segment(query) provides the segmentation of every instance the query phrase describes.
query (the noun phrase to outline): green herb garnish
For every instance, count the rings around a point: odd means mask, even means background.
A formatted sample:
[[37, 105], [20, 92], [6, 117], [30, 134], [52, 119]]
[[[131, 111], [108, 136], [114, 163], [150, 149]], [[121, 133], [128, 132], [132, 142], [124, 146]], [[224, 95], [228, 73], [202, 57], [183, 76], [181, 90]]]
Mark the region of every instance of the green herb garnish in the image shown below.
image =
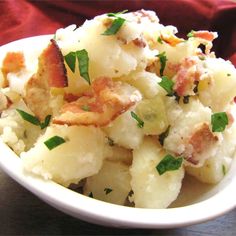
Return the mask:
[[225, 128], [228, 124], [228, 117], [226, 113], [224, 112], [218, 112], [220, 113], [215, 113], [211, 115], [211, 119], [212, 131], [215, 132], [221, 132], [225, 130]]
[[225, 165], [222, 165], [222, 169], [223, 175], [226, 175], [226, 169]]
[[159, 175], [161, 175], [168, 171], [178, 170], [181, 166], [183, 161], [183, 158], [181, 157], [176, 158], [169, 154], [167, 154], [159, 163], [156, 167], [157, 172], [158, 170]]
[[85, 111], [90, 111], [90, 107], [87, 105], [83, 105], [82, 104], [81, 109]]
[[163, 146], [164, 145], [164, 141], [167, 136], [168, 136], [170, 127], [169, 125], [168, 128], [165, 130], [167, 131], [165, 131], [159, 135], [158, 139], [161, 145]]
[[194, 35], [195, 31], [191, 30], [187, 35], [188, 38], [194, 37]]
[[76, 58], [78, 59], [79, 65], [79, 69], [81, 77], [83, 77], [90, 85], [90, 79], [88, 71], [89, 61], [88, 52], [84, 49], [74, 52], [71, 52], [67, 54], [64, 58], [67, 64], [73, 73], [75, 72]]
[[46, 116], [45, 121], [41, 123], [39, 119], [36, 117], [22, 110], [18, 109], [16, 109], [16, 110], [24, 120], [28, 122], [37, 126], [40, 126], [41, 130], [42, 129], [46, 128], [49, 124], [51, 119], [51, 115]]
[[231, 76], [231, 74], [229, 73], [227, 73], [227, 76]]
[[104, 35], [108, 36], [111, 35], [115, 35], [119, 30], [126, 20], [123, 18], [118, 15], [120, 15], [127, 12], [129, 10], [125, 10], [117, 13], [109, 13], [106, 15], [110, 17], [114, 17], [117, 19], [114, 19], [111, 26], [103, 33], [101, 34]]
[[76, 52], [76, 56], [79, 62], [79, 68], [80, 74], [90, 85], [90, 79], [88, 71], [89, 60], [88, 53], [84, 48], [83, 50], [77, 51]]
[[144, 124], [144, 121], [140, 118], [138, 116], [135, 112], [131, 111], [131, 116], [139, 123], [137, 124], [139, 128], [143, 128]]
[[47, 147], [50, 151], [51, 150], [62, 144], [66, 142], [67, 141], [63, 138], [59, 136], [54, 136], [52, 137], [44, 142], [44, 143]]
[[120, 12], [114, 13], [108, 13], [107, 16], [112, 17], [117, 17], [121, 14], [123, 14], [129, 11], [127, 9]]
[[160, 42], [158, 43], [163, 44], [163, 41], [160, 36], [157, 38], [157, 42]]
[[173, 95], [173, 90], [174, 82], [166, 76], [162, 76], [162, 78], [161, 82], [158, 83], [167, 93], [170, 97], [171, 96]]
[[166, 65], [167, 59], [166, 55], [165, 54], [166, 52], [165, 51], [155, 56], [159, 58], [161, 65], [160, 72], [160, 76], [163, 76], [163, 73]]
[[123, 24], [124, 24], [125, 20], [124, 18], [119, 17], [113, 21], [111, 26], [103, 33], [101, 34], [107, 36], [111, 35], [115, 35], [119, 30]]
[[75, 72], [76, 55], [76, 52], [72, 52], [68, 53], [65, 57], [64, 55], [64, 58], [67, 64], [73, 73]]
[[113, 190], [109, 188], [105, 188], [104, 191], [106, 195], [112, 192]]

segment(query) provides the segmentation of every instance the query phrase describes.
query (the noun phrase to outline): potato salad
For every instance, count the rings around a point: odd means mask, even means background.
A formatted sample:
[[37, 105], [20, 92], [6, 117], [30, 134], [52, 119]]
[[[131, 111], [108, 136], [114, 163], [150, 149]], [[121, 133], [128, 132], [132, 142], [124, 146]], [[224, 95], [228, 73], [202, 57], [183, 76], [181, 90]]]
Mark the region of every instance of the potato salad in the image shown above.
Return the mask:
[[[130, 12], [126, 11], [104, 14], [87, 21], [81, 26], [72, 25], [57, 30], [54, 35], [50, 36], [46, 46], [34, 59], [29, 59], [22, 48], [8, 52], [3, 56], [0, 66], [0, 137], [19, 157], [26, 173], [40, 176], [46, 181], [51, 180], [66, 187], [73, 185], [79, 186], [81, 193], [89, 197], [116, 204], [144, 208], [167, 208], [180, 194], [183, 181], [191, 175], [202, 183], [218, 184], [227, 173], [233, 160], [236, 146], [235, 102], [236, 90], [236, 70], [230, 61], [217, 57], [211, 49], [213, 40], [218, 37], [216, 32], [193, 29], [183, 39], [177, 36], [177, 28], [171, 25], [165, 26], [161, 24], [155, 12], [144, 10]], [[32, 60], [37, 62], [33, 67]]]

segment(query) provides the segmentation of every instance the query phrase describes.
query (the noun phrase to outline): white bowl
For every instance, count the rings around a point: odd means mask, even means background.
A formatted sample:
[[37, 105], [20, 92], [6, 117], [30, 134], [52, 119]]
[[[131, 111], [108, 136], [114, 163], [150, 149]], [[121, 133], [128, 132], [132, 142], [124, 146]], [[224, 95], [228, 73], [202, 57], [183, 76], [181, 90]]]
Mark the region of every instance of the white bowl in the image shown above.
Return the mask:
[[[51, 181], [46, 181], [42, 179], [24, 172], [20, 158], [8, 147], [0, 139], [0, 167], [10, 176], [23, 186], [40, 198], [52, 206], [72, 216], [89, 222], [108, 226], [138, 228], [170, 228], [184, 226], [203, 222], [217, 217], [231, 210], [236, 207], [236, 163], [235, 158], [230, 170], [220, 184], [213, 186], [202, 185], [193, 180], [189, 183], [184, 183], [184, 187], [182, 193], [175, 203], [172, 204], [172, 208], [164, 209], [144, 209], [121, 206], [111, 204], [87, 197], [59, 185]], [[34, 55], [39, 53], [48, 44], [48, 40], [53, 36], [47, 35], [19, 40], [0, 47], [0, 65], [4, 56], [7, 51], [18, 51], [22, 50], [26, 53], [28, 58], [32, 58], [32, 63], [37, 63], [33, 59]]]

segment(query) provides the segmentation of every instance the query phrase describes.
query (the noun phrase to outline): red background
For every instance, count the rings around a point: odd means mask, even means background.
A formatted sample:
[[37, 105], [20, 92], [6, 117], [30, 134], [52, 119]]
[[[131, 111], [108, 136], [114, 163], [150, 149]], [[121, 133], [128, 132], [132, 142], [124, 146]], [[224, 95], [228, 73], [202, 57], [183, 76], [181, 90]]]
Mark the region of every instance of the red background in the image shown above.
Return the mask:
[[179, 31], [179, 36], [185, 36], [191, 29], [196, 30], [205, 29], [218, 32], [219, 38], [214, 41], [214, 47], [217, 57], [221, 57], [231, 60], [236, 66], [236, 1], [232, 0], [111, 0], [104, 0], [56, 1], [36, 1], [16, 0], [0, 1], [0, 45], [22, 38], [44, 34], [53, 34], [57, 28], [64, 27], [73, 23], [80, 25], [87, 19], [91, 19], [96, 15], [108, 12], [115, 12], [127, 9], [130, 11], [141, 9], [154, 10], [160, 18], [160, 22], [165, 25], [171, 24], [176, 26]]

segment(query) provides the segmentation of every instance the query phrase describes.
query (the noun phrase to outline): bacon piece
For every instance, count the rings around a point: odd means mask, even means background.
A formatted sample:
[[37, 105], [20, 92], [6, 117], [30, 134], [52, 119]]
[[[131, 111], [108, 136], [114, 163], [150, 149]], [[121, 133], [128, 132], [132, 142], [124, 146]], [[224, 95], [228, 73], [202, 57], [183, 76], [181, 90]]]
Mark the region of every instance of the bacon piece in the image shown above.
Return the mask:
[[91, 90], [88, 92], [89, 96], [84, 95], [77, 100], [66, 104], [61, 108], [61, 113], [58, 117], [54, 118], [53, 123], [59, 124], [78, 125], [85, 125], [104, 126], [108, 124], [118, 116], [126, 111], [138, 101], [141, 99], [141, 95], [136, 89], [129, 85], [121, 82], [113, 82], [112, 79], [105, 77], [94, 80], [91, 86]]
[[28, 106], [40, 120], [44, 120], [47, 115], [52, 113], [52, 109], [50, 108], [49, 103], [51, 97], [50, 92], [50, 87], [59, 87], [59, 88], [67, 86], [67, 78], [66, 71], [62, 55], [55, 41], [56, 40], [51, 40], [51, 42], [48, 46], [42, 53], [39, 57], [38, 68], [37, 73], [32, 76], [27, 83], [25, 88], [26, 90], [25, 101]]
[[41, 70], [41, 72], [44, 72], [44, 76], [47, 81], [48, 81], [49, 87], [55, 87], [60, 88], [68, 86], [67, 75], [65, 66], [63, 56], [55, 40], [51, 39], [51, 43], [49, 45], [43, 52], [39, 58], [39, 62]]
[[192, 145], [193, 150], [191, 154], [187, 157], [187, 160], [193, 164], [198, 164], [200, 160], [198, 159], [198, 155], [203, 153], [205, 151], [210, 148], [218, 141], [218, 137], [216, 136], [214, 136], [209, 127], [205, 122], [200, 128], [195, 131], [189, 139], [189, 144]]
[[211, 32], [203, 30], [199, 30], [201, 31], [193, 31], [193, 36], [196, 37], [204, 39], [208, 41], [213, 41], [217, 36], [218, 35], [214, 32]]
[[3, 87], [7, 87], [8, 85], [7, 74], [10, 73], [14, 73], [18, 72], [22, 69], [25, 68], [25, 61], [24, 54], [21, 52], [8, 52], [3, 60], [2, 64], [2, 68], [1, 69], [4, 77], [3, 86]]

